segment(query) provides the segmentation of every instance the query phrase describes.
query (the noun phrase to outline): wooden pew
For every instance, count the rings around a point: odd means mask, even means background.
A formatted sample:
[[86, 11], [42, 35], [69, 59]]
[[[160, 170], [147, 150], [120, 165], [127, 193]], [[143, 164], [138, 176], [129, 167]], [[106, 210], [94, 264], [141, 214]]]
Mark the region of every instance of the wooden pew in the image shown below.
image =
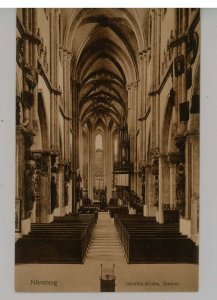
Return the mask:
[[17, 241], [15, 247], [15, 262], [18, 263], [84, 263], [85, 258], [95, 221], [95, 214], [91, 215], [68, 216], [60, 217], [55, 217], [53, 223], [35, 223], [31, 225], [31, 232], [27, 235]]
[[198, 248], [191, 239], [187, 238], [187, 235], [182, 235], [179, 231], [179, 224], [159, 224], [152, 218], [127, 216], [121, 215], [115, 215], [114, 222], [120, 238], [120, 240], [124, 249], [126, 258], [128, 263], [197, 263], [198, 259]]

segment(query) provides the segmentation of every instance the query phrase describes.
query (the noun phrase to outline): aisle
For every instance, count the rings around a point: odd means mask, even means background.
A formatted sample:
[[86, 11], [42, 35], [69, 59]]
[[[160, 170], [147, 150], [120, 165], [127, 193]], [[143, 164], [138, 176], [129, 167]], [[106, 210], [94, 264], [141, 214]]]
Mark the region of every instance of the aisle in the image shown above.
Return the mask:
[[124, 253], [121, 247], [120, 243], [116, 229], [114, 225], [114, 219], [110, 218], [109, 213], [107, 212], [99, 212], [98, 221], [94, 229], [91, 240], [87, 255], [86, 262], [84, 263], [88, 263], [88, 260], [95, 260], [99, 262], [104, 263], [109, 261], [109, 263], [113, 262], [115, 263], [116, 261], [120, 262], [120, 260], [125, 260]]

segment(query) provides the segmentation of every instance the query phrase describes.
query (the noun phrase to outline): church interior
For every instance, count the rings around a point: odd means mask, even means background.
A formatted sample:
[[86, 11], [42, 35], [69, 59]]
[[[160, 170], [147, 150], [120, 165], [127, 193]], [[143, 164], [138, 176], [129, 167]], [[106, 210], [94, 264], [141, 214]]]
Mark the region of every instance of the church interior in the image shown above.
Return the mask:
[[18, 275], [23, 265], [50, 264], [77, 270], [83, 266], [104, 262], [121, 264], [122, 268], [130, 268], [140, 274], [144, 265], [155, 268], [177, 264], [183, 269], [183, 279], [186, 275], [185, 271], [188, 267], [192, 285], [196, 289], [198, 258], [199, 236], [199, 129], [200, 79], [200, 10], [193, 8], [113, 8], [56, 8], [18, 8], [17, 13], [16, 46], [16, 166], [15, 259]]

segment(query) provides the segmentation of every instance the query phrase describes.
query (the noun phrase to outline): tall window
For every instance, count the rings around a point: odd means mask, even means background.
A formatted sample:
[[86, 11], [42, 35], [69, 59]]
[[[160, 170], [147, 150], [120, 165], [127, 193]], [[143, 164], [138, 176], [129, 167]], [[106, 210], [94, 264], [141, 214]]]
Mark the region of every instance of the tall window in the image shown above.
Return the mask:
[[95, 150], [102, 150], [103, 149], [102, 142], [102, 135], [101, 134], [97, 134], [95, 140]]
[[118, 142], [117, 135], [114, 140], [114, 161], [117, 161], [118, 159]]
[[101, 134], [97, 134], [95, 138], [95, 168], [94, 172], [95, 176], [95, 188], [98, 190], [100, 190], [104, 188], [104, 183], [103, 166], [103, 151], [102, 136]]

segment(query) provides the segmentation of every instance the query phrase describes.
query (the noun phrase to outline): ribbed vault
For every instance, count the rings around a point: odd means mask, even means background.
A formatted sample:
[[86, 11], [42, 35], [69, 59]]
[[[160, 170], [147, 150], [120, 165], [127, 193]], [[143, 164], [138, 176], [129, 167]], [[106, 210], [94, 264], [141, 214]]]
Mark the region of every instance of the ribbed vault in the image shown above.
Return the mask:
[[138, 69], [138, 53], [145, 48], [145, 37], [143, 29], [143, 25], [140, 21], [140, 16], [144, 21], [144, 15], [147, 9], [129, 9], [119, 8], [97, 9], [89, 8], [87, 9], [63, 9], [62, 25], [64, 34], [63, 39], [64, 47], [73, 54], [73, 62], [72, 79], [78, 81], [80, 85], [78, 98], [79, 115], [83, 126], [88, 120], [95, 123], [99, 119], [109, 119], [105, 122], [113, 121], [114, 126], [118, 127], [121, 121], [123, 116], [127, 117], [127, 99], [126, 86], [131, 83], [139, 80]]

